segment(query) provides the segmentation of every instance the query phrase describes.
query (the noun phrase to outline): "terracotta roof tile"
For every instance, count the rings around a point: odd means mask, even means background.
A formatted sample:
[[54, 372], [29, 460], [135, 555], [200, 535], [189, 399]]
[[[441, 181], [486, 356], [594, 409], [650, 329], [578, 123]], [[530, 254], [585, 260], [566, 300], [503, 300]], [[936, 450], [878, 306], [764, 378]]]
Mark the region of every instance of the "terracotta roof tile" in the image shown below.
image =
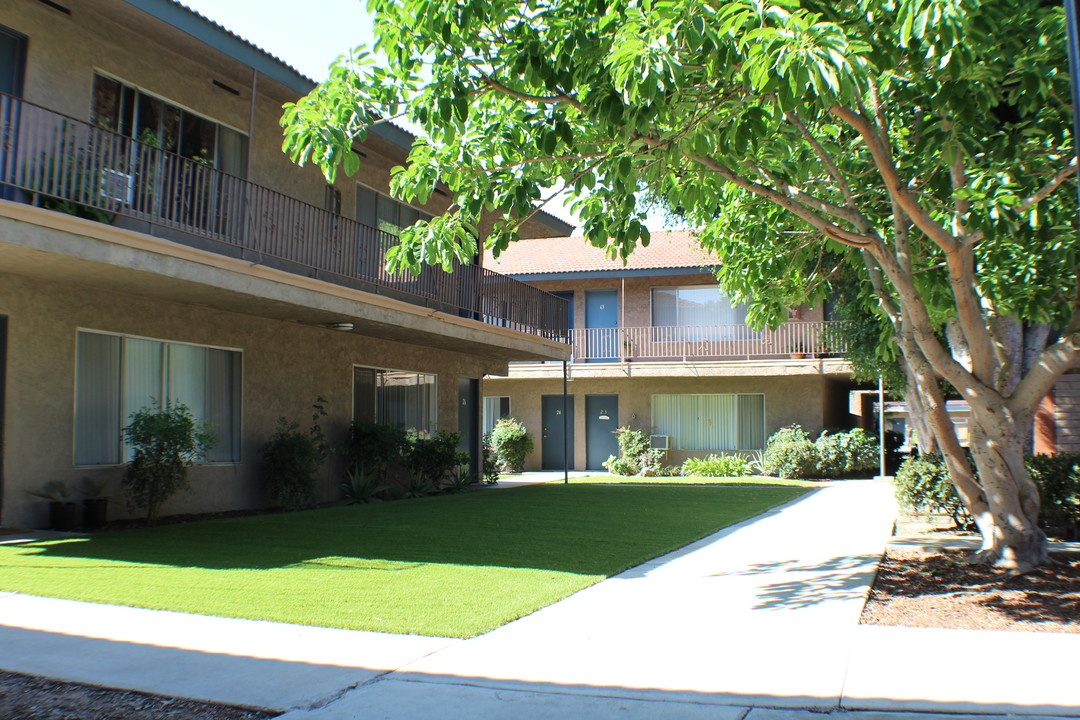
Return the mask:
[[698, 246], [691, 231], [652, 232], [650, 245], [637, 247], [624, 264], [621, 260], [607, 258], [603, 249], [590, 246], [582, 236], [527, 239], [514, 242], [496, 261], [488, 250], [485, 254], [484, 266], [503, 275], [609, 271], [632, 269], [697, 268], [717, 265], [719, 260]]

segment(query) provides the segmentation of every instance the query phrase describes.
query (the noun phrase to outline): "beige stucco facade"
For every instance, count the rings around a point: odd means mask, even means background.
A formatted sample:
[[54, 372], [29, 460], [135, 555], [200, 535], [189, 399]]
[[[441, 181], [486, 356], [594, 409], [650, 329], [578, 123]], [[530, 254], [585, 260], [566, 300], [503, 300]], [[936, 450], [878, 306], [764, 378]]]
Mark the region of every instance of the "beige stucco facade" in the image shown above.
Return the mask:
[[[457, 431], [458, 377], [478, 377], [501, 368], [503, 364], [480, 356], [342, 332], [324, 328], [95, 288], [0, 273], [0, 314], [8, 318], [7, 386], [4, 461], [5, 495], [2, 520], [5, 525], [38, 527], [45, 523], [46, 504], [26, 494], [54, 480], [75, 484], [83, 476], [109, 481], [109, 493], [118, 501], [111, 510], [114, 517], [124, 513], [118, 486], [123, 467], [78, 467], [73, 460], [73, 406], [75, 394], [76, 331], [82, 329], [239, 350], [242, 358], [241, 413], [241, 462], [197, 467], [191, 471], [192, 493], [178, 496], [164, 507], [165, 513], [202, 512], [264, 506], [268, 502], [260, 485], [259, 446], [271, 436], [279, 416], [307, 422], [316, 396], [325, 398], [328, 415], [323, 424], [332, 439], [341, 439], [351, 418], [354, 365], [437, 374], [438, 428]], [[341, 470], [330, 465], [324, 471], [318, 492], [321, 500], [336, 499]]]
[[[323, 397], [328, 415], [322, 423], [331, 439], [341, 439], [353, 415], [353, 370], [357, 366], [435, 375], [438, 430], [459, 431], [461, 379], [506, 374], [509, 361], [560, 359], [570, 355], [566, 344], [465, 316], [450, 302], [426, 302], [421, 294], [326, 278], [317, 267], [278, 262], [222, 242], [150, 225], [133, 210], [120, 210], [109, 225], [44, 208], [24, 184], [0, 195], [0, 317], [0, 351], [2, 437], [0, 441], [0, 525], [42, 527], [47, 519], [46, 503], [27, 494], [54, 480], [74, 485], [83, 477], [107, 480], [113, 518], [127, 514], [119, 487], [123, 466], [79, 466], [75, 462], [76, 337], [80, 330], [226, 349], [239, 353], [240, 448], [237, 461], [199, 465], [190, 472], [192, 491], [167, 501], [163, 514], [257, 508], [269, 504], [261, 482], [260, 449], [282, 416], [307, 424], [315, 398]], [[80, 0], [64, 12], [34, 0], [6, 1], [0, 25], [26, 37], [22, 99], [83, 123], [90, 122], [95, 72], [248, 136], [247, 180], [311, 207], [301, 218], [317, 217], [320, 224], [293, 228], [293, 215], [260, 225], [249, 217], [248, 236], [276, 224], [281, 236], [299, 243], [334, 243], [311, 228], [337, 227], [320, 216], [328, 201], [326, 180], [314, 167], [297, 168], [281, 151], [281, 104], [296, 100], [309, 82], [293, 70], [171, 2], [147, 3], [152, 13], [115, 0]], [[358, 184], [388, 195], [391, 170], [405, 161], [411, 136], [397, 128], [385, 128], [355, 146], [362, 161], [357, 176], [337, 178], [341, 216], [355, 219]], [[71, 123], [26, 105], [16, 133], [47, 135]], [[318, 500], [337, 500], [344, 470], [330, 461], [319, 480]], [[567, 232], [565, 224], [540, 214], [523, 225], [523, 235], [544, 237]], [[448, 207], [450, 196], [438, 189], [421, 209], [436, 216]], [[251, 196], [268, 197], [264, 190], [250, 187]], [[457, 292], [452, 275], [442, 283]], [[348, 332], [330, 328], [345, 323]]]
[[[615, 372], [614, 366], [606, 377], [597, 377], [592, 367], [582, 376], [583, 365], [575, 365], [570, 368], [567, 394], [574, 397], [574, 459], [571, 468], [590, 469], [588, 465], [586, 397], [592, 395], [618, 395], [617, 425], [653, 432], [652, 397], [659, 394], [763, 394], [764, 398], [766, 435], [784, 426], [798, 423], [811, 432], [841, 424], [846, 418], [840, 405], [842, 375], [757, 373], [746, 375], [702, 375], [698, 374], [629, 376]], [[536, 447], [526, 460], [526, 469], [541, 469], [543, 430], [541, 407], [543, 395], [561, 396], [563, 389], [562, 377], [519, 377], [518, 368], [514, 368], [509, 378], [487, 378], [483, 386], [484, 396], [509, 396], [510, 413], [527, 427]], [[686, 451], [670, 450], [665, 459], [665, 464], [681, 464], [687, 457], [708, 455], [710, 451]]]

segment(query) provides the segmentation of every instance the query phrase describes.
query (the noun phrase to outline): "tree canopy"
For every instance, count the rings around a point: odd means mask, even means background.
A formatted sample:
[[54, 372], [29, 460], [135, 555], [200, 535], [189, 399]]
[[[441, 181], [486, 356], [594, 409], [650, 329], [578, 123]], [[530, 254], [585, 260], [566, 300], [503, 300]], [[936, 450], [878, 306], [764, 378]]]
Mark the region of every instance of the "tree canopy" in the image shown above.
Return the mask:
[[[1038, 498], [1010, 444], [1058, 377], [1078, 354], [1076, 193], [1062, 186], [1075, 174], [1063, 12], [1056, 3], [994, 0], [370, 0], [385, 68], [363, 50], [337, 64], [328, 80], [285, 111], [285, 148], [297, 162], [317, 162], [331, 178], [339, 165], [354, 172], [359, 162], [351, 147], [376, 120], [404, 115], [423, 129], [404, 168], [396, 168], [391, 189], [404, 199], [424, 202], [439, 181], [448, 187], [456, 203], [447, 214], [405, 230], [389, 261], [400, 268], [472, 257], [484, 213], [501, 214], [485, 242], [498, 254], [517, 238], [517, 228], [545, 198], [566, 187], [588, 242], [624, 257], [650, 238], [643, 224], [645, 201], [656, 200], [700, 229], [697, 240], [722, 258], [718, 282], [735, 300], [750, 302], [750, 323], [778, 325], [790, 306], [824, 300], [838, 274], [855, 278], [856, 291], [873, 296], [931, 410], [937, 400], [929, 382], [946, 379], [972, 404], [977, 480], [942, 416], [937, 425], [958, 486], [980, 520], [988, 547], [1046, 544], [1028, 525], [1037, 522]], [[1051, 323], [1061, 335], [1024, 374], [1004, 327]], [[970, 360], [959, 361], [941, 331], [951, 319]], [[1027, 518], [1016, 536], [1008, 529], [1010, 512]]]

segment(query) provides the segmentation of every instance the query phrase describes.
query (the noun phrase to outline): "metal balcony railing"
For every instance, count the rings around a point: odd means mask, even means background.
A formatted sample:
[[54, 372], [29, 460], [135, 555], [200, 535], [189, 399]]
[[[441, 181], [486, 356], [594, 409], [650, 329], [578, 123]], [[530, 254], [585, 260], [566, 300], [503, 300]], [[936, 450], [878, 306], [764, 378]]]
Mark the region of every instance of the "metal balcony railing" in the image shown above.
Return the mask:
[[702, 326], [666, 326], [572, 329], [573, 362], [629, 362], [686, 361], [784, 358], [842, 354], [846, 349], [836, 330], [842, 323], [834, 321], [790, 321], [773, 330], [756, 331], [743, 324]]
[[387, 273], [384, 252], [398, 240], [392, 235], [195, 161], [8, 95], [0, 94], [0, 198], [25, 202], [156, 235], [185, 244], [397, 299], [537, 336], [565, 342], [568, 336], [567, 301], [479, 266], [456, 264], [451, 274], [436, 267], [425, 267], [419, 275]]

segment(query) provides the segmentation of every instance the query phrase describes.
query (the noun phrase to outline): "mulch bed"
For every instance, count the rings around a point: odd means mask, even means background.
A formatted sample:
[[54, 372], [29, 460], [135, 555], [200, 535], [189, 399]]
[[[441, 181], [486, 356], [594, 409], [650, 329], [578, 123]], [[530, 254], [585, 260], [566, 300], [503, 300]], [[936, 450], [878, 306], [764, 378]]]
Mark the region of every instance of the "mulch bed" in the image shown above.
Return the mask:
[[962, 563], [969, 551], [945, 551], [930, 553], [909, 549], [900, 550], [890, 549], [882, 562], [861, 618], [862, 624], [964, 629], [1080, 633], [1080, 553], [1051, 553], [1055, 563], [1021, 574], [1011, 574], [1006, 570]]
[[263, 720], [281, 714], [166, 697], [130, 691], [109, 689], [76, 683], [62, 682], [0, 670], [0, 718], [7, 720], [132, 720]]

